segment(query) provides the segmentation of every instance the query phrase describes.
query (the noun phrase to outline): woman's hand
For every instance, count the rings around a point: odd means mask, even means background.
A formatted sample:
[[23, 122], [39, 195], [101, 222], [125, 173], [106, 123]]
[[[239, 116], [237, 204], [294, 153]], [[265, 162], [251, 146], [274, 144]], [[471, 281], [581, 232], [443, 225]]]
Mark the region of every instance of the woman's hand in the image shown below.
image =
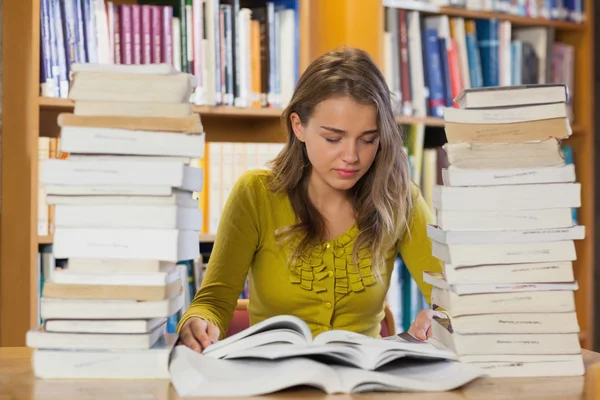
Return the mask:
[[184, 345], [199, 353], [200, 353], [210, 345], [217, 342], [219, 337], [220, 332], [218, 327], [198, 317], [193, 317], [188, 319], [181, 328], [179, 334], [179, 338]]
[[447, 316], [440, 312], [429, 309], [422, 309], [416, 317], [414, 321], [411, 325], [408, 332], [415, 337], [421, 340], [426, 340], [432, 335], [431, 328], [433, 317], [447, 318]]

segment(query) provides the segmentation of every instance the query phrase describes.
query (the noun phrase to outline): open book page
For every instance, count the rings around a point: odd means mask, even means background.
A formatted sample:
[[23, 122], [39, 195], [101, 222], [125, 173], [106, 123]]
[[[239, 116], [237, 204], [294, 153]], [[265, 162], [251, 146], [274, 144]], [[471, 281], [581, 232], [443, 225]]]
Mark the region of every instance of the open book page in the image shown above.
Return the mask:
[[312, 340], [312, 334], [310, 329], [304, 321], [294, 316], [286, 315], [280, 315], [268, 319], [251, 326], [244, 330], [226, 338], [208, 347], [202, 354], [215, 358], [221, 358], [237, 351], [254, 348], [268, 344], [284, 343], [291, 344], [306, 344]]
[[455, 389], [482, 375], [482, 371], [474, 367], [450, 361], [415, 362], [406, 363], [402, 360], [379, 372], [368, 371], [342, 366], [331, 366], [306, 358], [290, 358], [271, 361], [254, 359], [232, 360], [223, 360], [201, 355], [184, 346], [177, 346], [173, 352], [169, 368], [172, 384], [180, 397], [241, 396], [253, 396], [266, 394], [301, 385], [311, 386], [328, 393], [349, 393], [357, 391], [377, 390], [398, 391], [435, 391]]
[[[456, 355], [452, 352], [438, 349], [427, 342], [410, 342], [398, 337], [392, 339], [378, 339], [347, 331], [327, 331], [319, 335], [310, 343], [273, 342], [254, 347], [245, 346], [242, 342], [236, 342], [221, 351], [211, 353], [211, 355], [226, 353], [221, 358], [228, 359], [257, 359], [274, 360], [295, 357], [308, 357], [319, 361], [356, 367], [369, 370], [373, 370], [392, 361], [406, 357], [448, 360], [456, 359]], [[263, 332], [264, 337], [268, 337], [268, 332]]]
[[371, 391], [448, 391], [460, 387], [477, 378], [485, 375], [484, 371], [474, 366], [452, 361], [432, 361], [411, 359], [392, 362], [380, 368], [376, 371], [368, 371], [337, 365], [331, 366], [337, 373], [341, 380], [342, 391], [346, 393], [355, 393]]

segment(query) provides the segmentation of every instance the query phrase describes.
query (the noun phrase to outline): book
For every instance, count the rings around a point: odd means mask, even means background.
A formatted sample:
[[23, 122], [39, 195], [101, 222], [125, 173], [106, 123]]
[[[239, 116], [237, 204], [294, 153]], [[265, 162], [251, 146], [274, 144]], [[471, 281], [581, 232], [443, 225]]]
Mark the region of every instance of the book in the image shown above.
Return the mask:
[[440, 350], [426, 342], [407, 341], [397, 336], [386, 338], [373, 338], [347, 331], [328, 331], [313, 337], [308, 325], [297, 317], [286, 315], [279, 315], [265, 320], [208, 347], [200, 354], [184, 346], [178, 346], [174, 349], [169, 368], [172, 384], [180, 396], [247, 396], [264, 394], [299, 385], [314, 386], [328, 393], [356, 393], [370, 391], [442, 391], [455, 389], [483, 375], [479, 369], [455, 361], [451, 352]]

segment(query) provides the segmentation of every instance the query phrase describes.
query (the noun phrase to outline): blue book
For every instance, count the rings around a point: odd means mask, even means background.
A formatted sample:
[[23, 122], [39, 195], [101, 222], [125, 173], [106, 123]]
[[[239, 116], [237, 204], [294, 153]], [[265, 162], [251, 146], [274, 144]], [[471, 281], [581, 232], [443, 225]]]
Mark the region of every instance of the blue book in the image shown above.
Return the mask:
[[52, 73], [51, 35], [50, 28], [51, 21], [50, 14], [49, 0], [41, 0], [40, 9], [40, 30], [41, 34], [40, 59], [40, 72], [41, 94], [42, 96], [55, 97], [56, 82]]
[[449, 65], [449, 61], [446, 42], [446, 38], [438, 37], [438, 45], [440, 57], [440, 63], [442, 70], [442, 76], [444, 88], [445, 102], [445, 107], [453, 107], [452, 85]]
[[69, 68], [67, 62], [67, 56], [65, 42], [65, 38], [63, 30], [64, 13], [59, 0], [51, 0], [51, 4], [53, 8], [53, 21], [55, 34], [55, 44], [57, 53], [58, 65], [58, 76], [59, 96], [65, 98], [68, 96], [69, 85], [68, 74]]
[[275, 9], [290, 9], [294, 10], [294, 23], [295, 27], [294, 36], [294, 55], [295, 77], [294, 84], [299, 80], [300, 72], [300, 0], [274, 0]]
[[440, 58], [438, 34], [436, 29], [425, 29], [423, 37], [425, 68], [425, 73], [429, 88], [429, 95], [428, 104], [431, 116], [436, 117], [443, 118], [446, 99], [442, 69], [442, 63]]
[[485, 87], [495, 86], [499, 86], [499, 21], [496, 19], [491, 19], [487, 20], [476, 20], [476, 24], [477, 36], [480, 53], [482, 68], [483, 83]]
[[469, 72], [470, 79], [472, 88], [479, 88], [483, 86], [483, 82], [481, 62], [479, 49], [477, 40], [476, 33], [466, 33], [465, 38], [468, 58]]

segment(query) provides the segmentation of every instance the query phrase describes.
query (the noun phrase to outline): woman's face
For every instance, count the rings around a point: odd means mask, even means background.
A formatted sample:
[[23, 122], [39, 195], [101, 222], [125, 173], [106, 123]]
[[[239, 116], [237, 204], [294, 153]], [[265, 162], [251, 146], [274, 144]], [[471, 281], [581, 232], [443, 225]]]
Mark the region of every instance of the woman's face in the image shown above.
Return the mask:
[[351, 189], [370, 168], [375, 158], [379, 144], [379, 134], [377, 128], [377, 110], [375, 106], [361, 104], [348, 97], [339, 97], [324, 100], [315, 107], [313, 114], [306, 125], [302, 125], [297, 114], [293, 113], [290, 118], [295, 135], [301, 141], [305, 143], [307, 154], [312, 166], [311, 184], [315, 184], [315, 188], [327, 186], [336, 190], [345, 191]]

